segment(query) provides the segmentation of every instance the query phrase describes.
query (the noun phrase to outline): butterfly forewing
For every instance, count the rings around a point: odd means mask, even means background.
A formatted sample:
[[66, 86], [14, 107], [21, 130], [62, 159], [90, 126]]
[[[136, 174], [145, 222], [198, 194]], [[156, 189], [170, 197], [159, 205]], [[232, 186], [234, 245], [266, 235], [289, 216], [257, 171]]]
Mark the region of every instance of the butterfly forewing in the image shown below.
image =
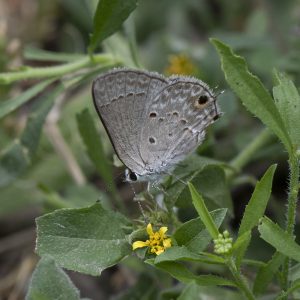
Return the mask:
[[130, 169], [138, 174], [143, 174], [146, 172], [145, 167], [145, 162], [141, 156], [140, 151], [140, 139], [142, 128], [148, 108], [156, 93], [166, 86], [167, 82], [163, 77], [155, 73], [125, 69], [117, 69], [99, 76], [93, 83], [93, 98], [96, 109], [106, 129], [117, 154], [122, 162]]

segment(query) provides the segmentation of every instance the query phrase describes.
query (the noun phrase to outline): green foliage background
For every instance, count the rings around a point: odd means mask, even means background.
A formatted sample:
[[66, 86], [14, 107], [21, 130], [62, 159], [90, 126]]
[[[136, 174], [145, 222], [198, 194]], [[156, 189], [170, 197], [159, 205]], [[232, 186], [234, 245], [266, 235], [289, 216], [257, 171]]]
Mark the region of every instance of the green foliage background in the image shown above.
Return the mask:
[[[160, 1], [126, 0], [75, 1], [65, 0], [51, 2], [23, 1], [35, 9], [31, 19], [19, 18], [5, 6], [14, 18], [6, 19], [8, 31], [0, 36], [0, 64], [3, 71], [0, 75], [0, 94], [3, 98], [0, 103], [0, 219], [7, 228], [13, 223], [15, 230], [4, 229], [0, 239], [5, 240], [17, 232], [32, 228], [35, 217], [37, 231], [36, 252], [41, 258], [31, 278], [29, 286], [24, 281], [20, 299], [27, 293], [27, 299], [79, 299], [86, 296], [95, 299], [106, 299], [111, 296], [121, 299], [264, 299], [298, 299], [300, 286], [299, 275], [300, 252], [296, 209], [299, 186], [300, 126], [300, 99], [298, 91], [300, 76], [300, 4], [296, 0], [224, 1], [168, 0]], [[146, 239], [142, 219], [130, 187], [122, 182], [119, 169], [114, 166], [113, 150], [92, 105], [91, 82], [96, 75], [116, 66], [143, 68], [164, 73], [173, 65], [170, 56], [183, 57], [193, 68], [193, 74], [224, 93], [217, 96], [224, 115], [208, 132], [206, 140], [191, 157], [176, 169], [174, 178], [166, 178], [165, 185], [164, 207], [155, 206], [149, 196], [141, 193], [149, 220], [155, 225], [168, 225], [174, 246], [158, 257], [151, 257], [143, 250], [132, 253], [130, 244], [135, 240]], [[103, 273], [98, 281], [107, 288], [82, 289], [82, 296], [62, 268], [96, 276]], [[226, 229], [234, 240], [230, 254], [215, 255], [212, 242]], [[122, 288], [113, 288], [111, 276], [103, 277], [118, 263], [115, 273], [126, 279], [128, 273], [133, 280], [127, 280]], [[4, 269], [6, 260], [12, 259], [10, 248], [0, 247]], [[24, 225], [18, 216], [33, 211]], [[20, 256], [8, 274], [17, 270], [22, 261]], [[11, 51], [14, 35], [21, 46]], [[14, 285], [3, 292], [3, 296], [15, 291]], [[82, 281], [92, 281], [91, 277], [82, 274]], [[184, 65], [176, 64], [177, 70], [185, 71]], [[24, 251], [32, 259], [33, 249]], [[191, 182], [184, 186], [177, 178]], [[160, 192], [153, 188], [152, 192], [155, 198]], [[23, 244], [19, 242], [17, 250], [22, 251]], [[7, 274], [0, 271], [4, 283]], [[84, 285], [78, 280], [79, 289]]]

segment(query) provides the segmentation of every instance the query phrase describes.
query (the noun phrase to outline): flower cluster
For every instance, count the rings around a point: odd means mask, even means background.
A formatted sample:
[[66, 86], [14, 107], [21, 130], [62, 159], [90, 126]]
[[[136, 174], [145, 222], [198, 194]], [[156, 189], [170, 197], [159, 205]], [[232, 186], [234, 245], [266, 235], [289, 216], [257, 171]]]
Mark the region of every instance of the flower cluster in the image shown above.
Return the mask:
[[229, 237], [230, 235], [228, 231], [227, 230], [222, 233], [224, 234], [219, 234], [217, 239], [214, 239], [214, 252], [218, 254], [225, 254], [229, 252], [231, 250], [232, 246], [232, 238]]
[[171, 239], [166, 236], [165, 234], [169, 228], [165, 227], [161, 227], [158, 231], [154, 232], [151, 225], [150, 222], [147, 226], [147, 232], [149, 236], [149, 239], [144, 242], [145, 241], [135, 241], [132, 245], [133, 250], [138, 249], [136, 248], [148, 247], [150, 252], [150, 253], [154, 253], [158, 255], [164, 252], [167, 248], [171, 247]]

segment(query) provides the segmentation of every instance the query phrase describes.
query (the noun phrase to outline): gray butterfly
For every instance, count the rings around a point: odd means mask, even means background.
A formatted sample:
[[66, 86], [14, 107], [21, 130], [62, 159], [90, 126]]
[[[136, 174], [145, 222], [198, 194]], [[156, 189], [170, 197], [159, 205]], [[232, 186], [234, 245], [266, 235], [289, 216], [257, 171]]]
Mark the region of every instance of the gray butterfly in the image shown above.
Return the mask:
[[177, 163], [181, 161], [201, 144], [205, 136], [206, 127], [218, 119], [220, 115], [213, 92], [205, 83], [195, 78], [184, 76], [172, 76], [167, 78], [157, 73], [124, 68], [118, 68], [101, 75], [94, 80], [92, 89], [94, 104], [119, 158], [127, 166], [126, 181], [151, 181], [171, 172]]

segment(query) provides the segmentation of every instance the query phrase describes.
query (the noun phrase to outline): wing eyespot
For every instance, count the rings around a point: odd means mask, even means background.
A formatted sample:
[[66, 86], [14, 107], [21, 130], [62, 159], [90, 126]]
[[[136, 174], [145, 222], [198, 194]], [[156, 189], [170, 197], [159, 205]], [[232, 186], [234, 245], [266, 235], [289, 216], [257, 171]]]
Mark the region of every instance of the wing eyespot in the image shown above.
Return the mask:
[[156, 142], [155, 138], [153, 137], [149, 137], [149, 141], [151, 144], [155, 144]]
[[202, 95], [198, 97], [194, 102], [194, 107], [198, 109], [202, 109], [203, 108], [207, 105], [209, 101], [209, 97], [206, 95]]
[[155, 118], [157, 115], [157, 113], [155, 112], [151, 112], [149, 115], [150, 118]]
[[201, 95], [198, 99], [198, 104], [201, 105], [205, 104], [208, 100], [208, 96], [206, 95]]

